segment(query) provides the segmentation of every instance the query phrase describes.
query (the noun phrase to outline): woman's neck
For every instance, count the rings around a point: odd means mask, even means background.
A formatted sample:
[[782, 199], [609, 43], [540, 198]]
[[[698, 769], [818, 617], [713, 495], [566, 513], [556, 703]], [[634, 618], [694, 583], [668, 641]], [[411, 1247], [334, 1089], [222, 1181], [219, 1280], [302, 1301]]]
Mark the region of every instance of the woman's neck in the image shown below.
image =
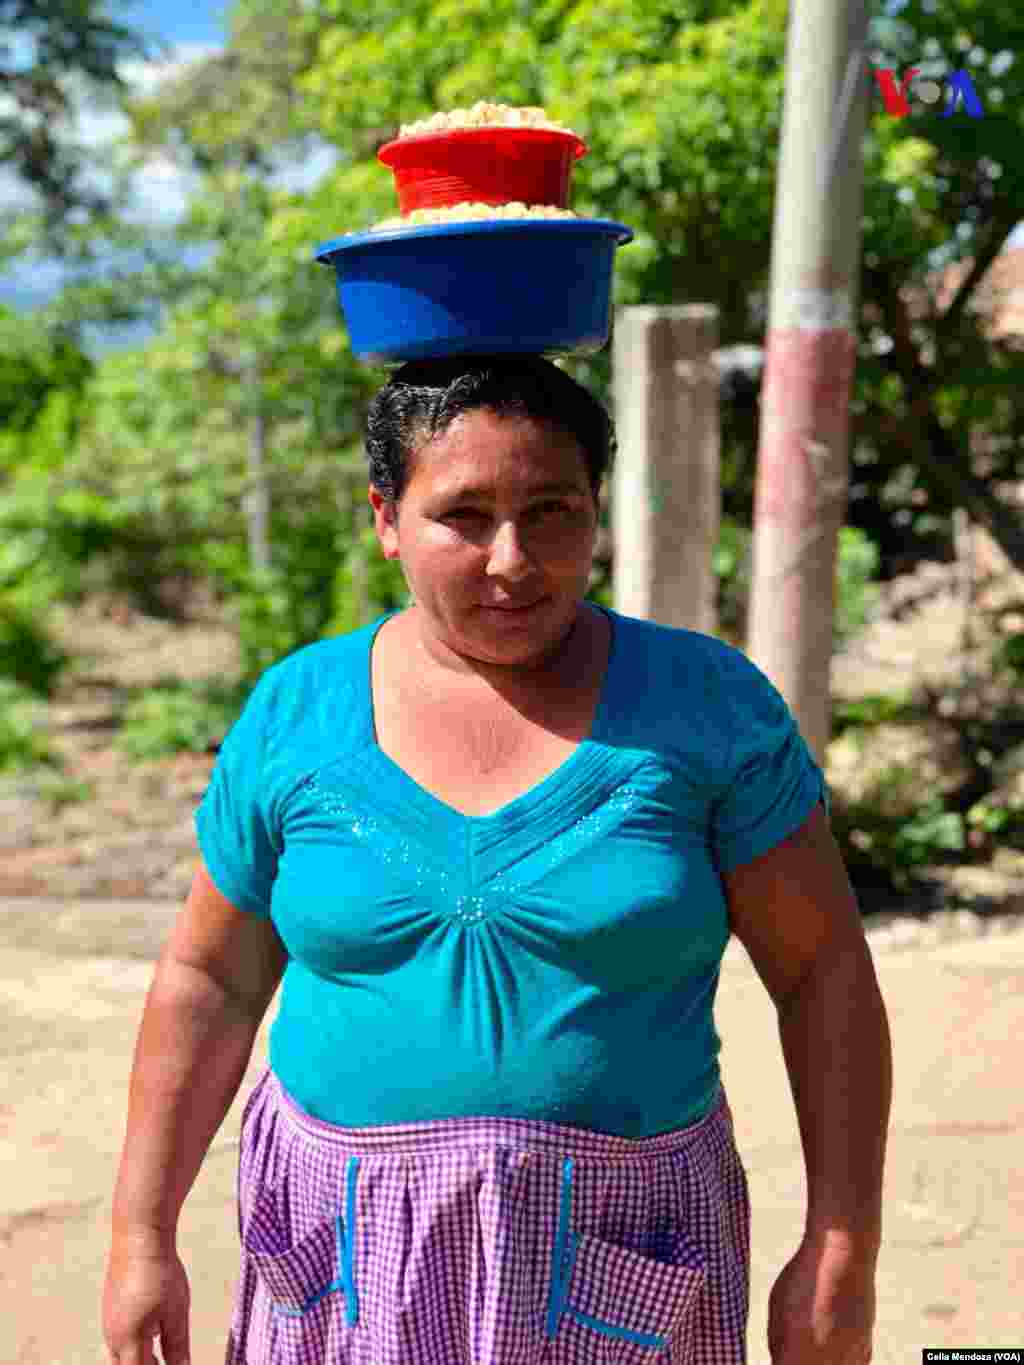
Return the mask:
[[410, 623], [417, 656], [410, 666], [418, 678], [424, 672], [429, 675], [428, 681], [453, 690], [463, 689], [469, 694], [485, 690], [508, 696], [549, 687], [555, 689], [572, 687], [582, 681], [585, 671], [581, 666], [581, 653], [585, 652], [589, 609], [582, 604], [578, 608], [568, 631], [552, 648], [543, 660], [536, 664], [505, 666], [462, 656], [446, 648], [441, 655], [423, 638], [421, 618], [417, 620], [415, 607], [409, 609], [413, 615]]

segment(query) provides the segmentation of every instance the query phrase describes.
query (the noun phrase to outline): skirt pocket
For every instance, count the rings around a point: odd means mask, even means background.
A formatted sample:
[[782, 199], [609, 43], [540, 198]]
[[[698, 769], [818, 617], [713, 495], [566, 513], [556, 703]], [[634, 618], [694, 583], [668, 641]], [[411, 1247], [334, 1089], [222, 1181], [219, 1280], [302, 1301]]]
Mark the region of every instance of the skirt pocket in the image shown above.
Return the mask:
[[707, 1280], [706, 1262], [698, 1246], [679, 1229], [670, 1230], [664, 1242], [665, 1260], [657, 1260], [588, 1234], [569, 1232], [560, 1283], [552, 1297], [555, 1316], [549, 1331], [557, 1324], [556, 1353], [560, 1342], [571, 1337], [579, 1346], [579, 1359], [593, 1359], [605, 1365], [649, 1365], [656, 1359], [683, 1365], [692, 1358], [697, 1302]]
[[242, 1240], [245, 1251], [267, 1293], [273, 1314], [288, 1318], [302, 1318], [311, 1313], [325, 1299], [335, 1295], [335, 1304], [344, 1303], [347, 1323], [356, 1323], [358, 1311], [351, 1261], [351, 1245], [341, 1213], [316, 1223], [305, 1236], [292, 1245], [279, 1219], [273, 1190], [259, 1191]]

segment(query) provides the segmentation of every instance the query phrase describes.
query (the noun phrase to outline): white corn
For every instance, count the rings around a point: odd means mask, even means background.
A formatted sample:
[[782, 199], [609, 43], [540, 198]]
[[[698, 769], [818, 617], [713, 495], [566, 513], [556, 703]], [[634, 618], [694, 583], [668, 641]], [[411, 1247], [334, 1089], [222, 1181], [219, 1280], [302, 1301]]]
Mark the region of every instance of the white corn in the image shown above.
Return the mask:
[[400, 126], [399, 138], [403, 138], [464, 128], [495, 127], [531, 127], [552, 129], [565, 132], [573, 131], [549, 119], [542, 107], [518, 107], [479, 101], [469, 109], [458, 109], [447, 112], [438, 112], [426, 119]]
[[421, 226], [492, 219], [575, 219], [579, 217], [575, 212], [549, 205], [528, 206], [520, 202], [514, 202], [501, 205], [493, 205], [482, 203], [465, 203], [448, 207], [432, 209], [417, 209], [405, 216], [391, 217], [373, 225], [370, 231], [382, 231]]

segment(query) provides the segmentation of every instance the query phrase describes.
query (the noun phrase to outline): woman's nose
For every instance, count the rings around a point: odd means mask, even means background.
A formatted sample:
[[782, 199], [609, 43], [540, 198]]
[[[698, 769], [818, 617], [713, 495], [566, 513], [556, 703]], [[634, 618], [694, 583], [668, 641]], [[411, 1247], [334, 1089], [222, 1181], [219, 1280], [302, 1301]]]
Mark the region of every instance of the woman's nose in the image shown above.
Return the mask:
[[506, 573], [517, 568], [528, 568], [530, 562], [524, 547], [522, 534], [517, 529], [514, 523], [506, 522], [499, 526], [492, 542], [489, 560], [489, 566], [492, 572]]

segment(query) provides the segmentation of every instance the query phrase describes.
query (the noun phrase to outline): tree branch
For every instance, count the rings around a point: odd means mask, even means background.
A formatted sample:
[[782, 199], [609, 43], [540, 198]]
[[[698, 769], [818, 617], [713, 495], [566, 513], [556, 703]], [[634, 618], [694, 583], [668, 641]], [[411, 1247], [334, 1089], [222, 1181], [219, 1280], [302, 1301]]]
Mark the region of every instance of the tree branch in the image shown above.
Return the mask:
[[967, 305], [979, 283], [1003, 248], [1015, 226], [1015, 222], [1005, 222], [1000, 219], [993, 219], [982, 234], [982, 244], [975, 253], [973, 263], [949, 305], [943, 312], [935, 325], [934, 338], [937, 355], [953, 334]]
[[886, 330], [894, 343], [889, 360], [902, 381], [908, 410], [906, 420], [915, 457], [935, 484], [943, 489], [953, 504], [965, 508], [971, 518], [987, 530], [1016, 569], [1024, 571], [1024, 530], [1017, 511], [1006, 506], [981, 479], [974, 475], [964, 452], [942, 425], [934, 408], [935, 395], [947, 372], [944, 356], [936, 345], [935, 364], [928, 368], [922, 363], [911, 333], [911, 321], [907, 305], [897, 292], [891, 266], [868, 270], [877, 291], [875, 297], [882, 310]]

